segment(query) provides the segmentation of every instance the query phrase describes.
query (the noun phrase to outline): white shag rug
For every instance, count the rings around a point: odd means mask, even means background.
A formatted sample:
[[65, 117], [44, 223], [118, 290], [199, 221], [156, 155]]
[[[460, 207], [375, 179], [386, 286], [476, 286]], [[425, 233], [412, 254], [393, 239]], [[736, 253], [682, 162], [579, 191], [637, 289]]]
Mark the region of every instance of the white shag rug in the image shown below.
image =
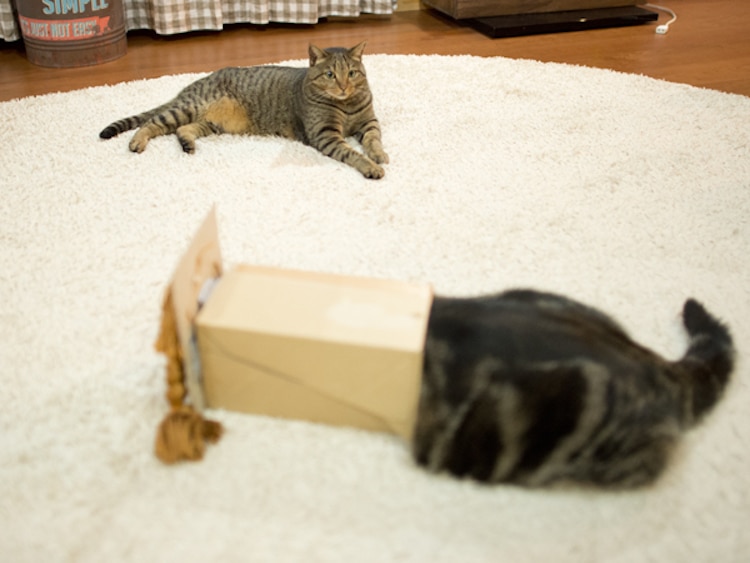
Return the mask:
[[[174, 136], [155, 139], [142, 156], [127, 152], [128, 134], [104, 143], [97, 133], [110, 122], [164, 102], [198, 75], [183, 75], [0, 103], [0, 192], [0, 553], [5, 562], [197, 561], [308, 562], [638, 562], [643, 561], [740, 562], [750, 554], [750, 392], [746, 356], [750, 339], [750, 98], [601, 70], [498, 58], [369, 55], [365, 59], [390, 161], [383, 181], [365, 180], [358, 172], [291, 141], [224, 136], [200, 140], [195, 156], [183, 154]], [[163, 359], [153, 351], [164, 288], [179, 256], [214, 203], [227, 267], [241, 262], [431, 282], [438, 293], [466, 295], [524, 286], [562, 292], [612, 313], [639, 341], [674, 359], [687, 344], [678, 315], [685, 297], [694, 296], [731, 325], [740, 358], [726, 398], [702, 427], [689, 434], [672, 468], [654, 488], [636, 492], [530, 491], [504, 486], [491, 488], [424, 473], [413, 466], [406, 446], [391, 436], [222, 412], [212, 413], [228, 431], [202, 462], [163, 467], [152, 454], [155, 427], [165, 413]]]

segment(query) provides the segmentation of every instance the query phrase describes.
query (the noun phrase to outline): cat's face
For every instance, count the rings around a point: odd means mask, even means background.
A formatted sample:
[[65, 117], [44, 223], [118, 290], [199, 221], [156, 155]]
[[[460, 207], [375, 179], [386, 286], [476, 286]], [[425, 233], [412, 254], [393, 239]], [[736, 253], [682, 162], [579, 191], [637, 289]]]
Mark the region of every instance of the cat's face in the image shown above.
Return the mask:
[[310, 69], [312, 84], [327, 96], [335, 100], [343, 101], [352, 97], [367, 80], [361, 58], [365, 46], [364, 42], [350, 49], [339, 48], [335, 47], [323, 50], [313, 45], [309, 47], [310, 63]]

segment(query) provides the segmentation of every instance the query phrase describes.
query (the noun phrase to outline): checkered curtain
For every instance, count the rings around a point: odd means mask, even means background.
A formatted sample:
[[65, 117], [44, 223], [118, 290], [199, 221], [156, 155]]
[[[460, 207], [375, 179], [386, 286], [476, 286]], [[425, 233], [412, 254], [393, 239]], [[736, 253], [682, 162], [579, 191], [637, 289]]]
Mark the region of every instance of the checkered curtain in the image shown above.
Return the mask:
[[[226, 24], [242, 23], [265, 24], [272, 22], [310, 24], [316, 23], [321, 17], [333, 16], [356, 17], [363, 13], [378, 14], [392, 14], [397, 5], [397, 0], [124, 0], [126, 24], [128, 30], [139, 29], [151, 29], [162, 35], [168, 35], [200, 30], [219, 30]], [[22, 38], [13, 13], [12, 0], [0, 0], [0, 39], [11, 41]]]
[[21, 35], [14, 14], [14, 8], [11, 0], [0, 0], [0, 39], [4, 39], [8, 41], [12, 41], [20, 39]]

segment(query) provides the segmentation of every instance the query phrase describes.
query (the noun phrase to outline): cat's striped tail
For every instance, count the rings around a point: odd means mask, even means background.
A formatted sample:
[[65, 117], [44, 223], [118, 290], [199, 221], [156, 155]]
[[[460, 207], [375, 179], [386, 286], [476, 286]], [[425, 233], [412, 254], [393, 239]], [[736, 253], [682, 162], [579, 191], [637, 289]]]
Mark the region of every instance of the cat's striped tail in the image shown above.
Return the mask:
[[106, 127], [98, 134], [101, 139], [110, 139], [124, 132], [132, 130], [139, 127], [159, 111], [162, 108], [157, 108], [146, 112], [121, 119], [112, 123]]
[[682, 316], [684, 325], [690, 337], [689, 347], [685, 355], [675, 364], [681, 376], [689, 380], [685, 401], [685, 422], [690, 426], [700, 421], [703, 416], [709, 412], [722, 396], [733, 369], [735, 352], [730, 332], [724, 324], [714, 317], [697, 300], [689, 299], [684, 304]]

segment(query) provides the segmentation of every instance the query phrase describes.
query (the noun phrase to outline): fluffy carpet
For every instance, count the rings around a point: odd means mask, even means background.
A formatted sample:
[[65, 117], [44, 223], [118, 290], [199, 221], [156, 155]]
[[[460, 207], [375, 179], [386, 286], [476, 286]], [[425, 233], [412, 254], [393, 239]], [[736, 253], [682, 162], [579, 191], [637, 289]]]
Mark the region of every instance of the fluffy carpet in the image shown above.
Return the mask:
[[[390, 161], [384, 179], [375, 181], [302, 145], [282, 140], [223, 136], [199, 140], [196, 155], [183, 154], [174, 136], [155, 139], [142, 156], [127, 152], [128, 134], [104, 143], [96, 135], [109, 122], [164, 102], [197, 76], [183, 75], [0, 103], [2, 182], [0, 213], [0, 370], [1, 376], [0, 551], [5, 562], [100, 561], [542, 562], [741, 561], [750, 553], [750, 420], [747, 353], [750, 325], [750, 99], [608, 71], [500, 58], [370, 55], [365, 58]], [[202, 462], [165, 467], [152, 454], [155, 427], [165, 412], [163, 358], [153, 351], [164, 287], [196, 227], [215, 203], [227, 267], [241, 262], [429, 282], [442, 294], [467, 295], [522, 286], [562, 292], [612, 313], [643, 343], [674, 359], [687, 345], [678, 315], [685, 297], [695, 296], [731, 326], [739, 350], [738, 367], [725, 399], [703, 425], [688, 435], [671, 468], [657, 486], [637, 492], [531, 491], [506, 486], [488, 487], [427, 474], [414, 467], [404, 443], [387, 435], [223, 412], [212, 413], [228, 431]]]

